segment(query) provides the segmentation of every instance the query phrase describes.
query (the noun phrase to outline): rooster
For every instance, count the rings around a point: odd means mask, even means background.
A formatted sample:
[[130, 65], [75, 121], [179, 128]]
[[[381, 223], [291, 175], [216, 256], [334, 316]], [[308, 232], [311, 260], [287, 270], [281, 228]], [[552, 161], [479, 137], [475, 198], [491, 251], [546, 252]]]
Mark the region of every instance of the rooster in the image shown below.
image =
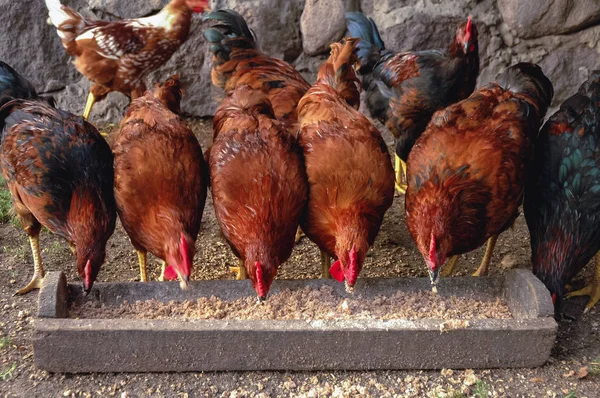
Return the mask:
[[133, 101], [113, 141], [115, 160], [115, 195], [120, 219], [138, 255], [141, 281], [147, 281], [146, 254], [151, 253], [163, 260], [163, 270], [161, 279], [180, 279], [182, 288], [186, 287], [191, 274], [196, 242], [207, 194], [208, 172], [199, 142], [183, 120], [177, 115], [182, 94], [181, 85], [177, 75], [162, 84], [157, 84], [154, 90]]
[[49, 13], [50, 21], [57, 29], [58, 34], [68, 54], [74, 57], [77, 70], [94, 83], [90, 90], [82, 117], [88, 119], [94, 103], [103, 99], [110, 91], [119, 91], [134, 100], [146, 92], [145, 79], [148, 74], [163, 65], [188, 38], [192, 14], [204, 12], [209, 0], [171, 0], [167, 6], [156, 15], [143, 18], [122, 20], [113, 22], [88, 20], [72, 9], [61, 4], [59, 0], [45, 0]]
[[406, 195], [406, 218], [410, 233], [426, 261], [434, 288], [437, 283], [440, 269], [448, 257], [453, 256], [445, 274], [450, 273], [459, 255], [476, 249], [488, 240], [485, 256], [475, 275], [484, 275], [487, 271], [495, 243], [499, 234], [511, 226], [518, 215], [518, 208], [522, 202], [528, 166], [532, 157], [532, 145], [537, 135], [541, 122], [553, 97], [553, 85], [536, 64], [520, 63], [506, 69], [496, 77], [496, 81], [478, 90], [467, 99], [436, 113], [424, 133], [417, 141], [408, 158], [408, 189]]
[[425, 129], [435, 111], [468, 97], [474, 90], [479, 72], [478, 31], [470, 16], [467, 21], [462, 23], [457, 27], [455, 36], [446, 50], [433, 50], [413, 52], [394, 52], [386, 49], [374, 21], [358, 11], [345, 14], [350, 35], [361, 39], [357, 51], [361, 64], [360, 73], [364, 75], [363, 83], [365, 87], [367, 104], [372, 116], [383, 122], [396, 139], [395, 158], [397, 190], [401, 193], [405, 193], [406, 185], [401, 183], [402, 175], [406, 176], [406, 161], [415, 142]]
[[[354, 51], [359, 39], [349, 38], [331, 46], [331, 56], [320, 67], [316, 84], [307, 92], [298, 105], [299, 141], [303, 148], [309, 185], [309, 201], [300, 225], [308, 237], [321, 248], [322, 262], [322, 277], [330, 275], [340, 282], [345, 281], [348, 290], [352, 290], [360, 272], [368, 250], [376, 238], [385, 213], [392, 203], [394, 194], [393, 169], [387, 147], [379, 132], [370, 121], [357, 110], [360, 103], [360, 83], [355, 71], [358, 61]], [[330, 269], [329, 255], [337, 259]]]
[[293, 249], [295, 236], [301, 214], [306, 202], [307, 190], [306, 176], [300, 150], [295, 139], [276, 118], [272, 107], [266, 95], [248, 86], [241, 86], [230, 93], [217, 109], [214, 119], [214, 143], [209, 154], [212, 196], [216, 215], [222, 232], [240, 261], [238, 279], [249, 277], [260, 300], [265, 299], [280, 265], [288, 259]]
[[84, 292], [89, 293], [105, 259], [106, 245], [115, 228], [116, 212], [113, 190], [113, 156], [108, 145], [93, 126], [85, 122], [82, 118], [54, 108], [52, 102], [38, 97], [30, 83], [3, 62], [0, 66], [0, 127], [2, 134], [2, 145], [0, 151], [0, 165], [13, 199], [14, 210], [29, 238], [34, 262], [34, 274], [31, 282], [16, 293], [24, 294], [41, 287], [44, 275], [39, 243], [39, 236], [42, 226], [66, 240], [75, 254], [77, 271], [83, 282]]
[[204, 20], [212, 20], [218, 22], [204, 33], [206, 38], [212, 45], [210, 50], [213, 54], [212, 67], [212, 80], [214, 85], [224, 89], [226, 93], [232, 92], [239, 86], [247, 85], [258, 91], [265, 93], [274, 111], [276, 119], [281, 121], [291, 134], [295, 135], [297, 118], [296, 109], [298, 102], [310, 86], [296, 70], [293, 66], [284, 61], [266, 55], [260, 51], [253, 35], [242, 16], [232, 10], [220, 10], [205, 15]]
[[[580, 88], [578, 93], [566, 100], [558, 111], [551, 117], [542, 130], [536, 147], [535, 170], [525, 191], [524, 212], [531, 235], [532, 262], [534, 273], [545, 283], [558, 307], [565, 294], [565, 286], [592, 258], [600, 249], [600, 71], [596, 71]], [[600, 254], [596, 254], [595, 276], [591, 284], [579, 291], [570, 293], [567, 297], [586, 295], [591, 296], [585, 310], [589, 311], [600, 299]]]

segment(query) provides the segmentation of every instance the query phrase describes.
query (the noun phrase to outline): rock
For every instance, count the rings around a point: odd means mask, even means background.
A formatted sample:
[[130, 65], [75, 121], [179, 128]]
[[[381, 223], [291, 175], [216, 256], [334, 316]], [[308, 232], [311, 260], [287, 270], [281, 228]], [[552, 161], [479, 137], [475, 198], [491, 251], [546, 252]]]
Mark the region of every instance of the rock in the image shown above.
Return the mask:
[[[308, 55], [315, 55], [328, 52], [330, 44], [340, 40], [346, 29], [345, 13], [348, 11], [354, 11], [358, 9], [358, 1], [348, 0], [307, 0], [301, 18], [301, 28], [304, 52]], [[322, 20], [324, 15], [327, 15], [327, 21]]]
[[498, 0], [498, 7], [505, 22], [522, 38], [534, 38], [543, 36], [574, 32], [600, 22], [600, 0], [543, 0], [533, 1], [511, 0]]
[[157, 0], [135, 1], [109, 0], [87, 0], [88, 5], [92, 10], [121, 19], [126, 18], [136, 18], [148, 15], [163, 8], [168, 2], [168, 0]]

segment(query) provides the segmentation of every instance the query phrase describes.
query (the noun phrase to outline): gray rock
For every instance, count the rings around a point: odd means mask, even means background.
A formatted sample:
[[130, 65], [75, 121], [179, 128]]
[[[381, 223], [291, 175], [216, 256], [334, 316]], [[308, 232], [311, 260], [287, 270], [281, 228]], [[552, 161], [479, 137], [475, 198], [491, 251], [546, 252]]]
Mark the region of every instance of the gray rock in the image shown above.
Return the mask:
[[136, 18], [148, 15], [163, 8], [168, 2], [168, 0], [157, 0], [135, 1], [109, 0], [87, 0], [88, 6], [93, 10], [118, 18]]
[[[314, 55], [328, 52], [330, 44], [340, 40], [346, 29], [345, 13], [348, 11], [354, 11], [358, 9], [358, 1], [350, 0], [307, 0], [301, 18], [301, 28], [304, 52], [308, 55]], [[327, 16], [325, 21], [323, 16]]]
[[498, 6], [504, 20], [511, 28], [516, 31], [518, 36], [524, 38], [534, 38], [549, 35], [573, 32], [600, 22], [600, 0], [541, 0], [533, 1], [511, 0], [498, 0]]

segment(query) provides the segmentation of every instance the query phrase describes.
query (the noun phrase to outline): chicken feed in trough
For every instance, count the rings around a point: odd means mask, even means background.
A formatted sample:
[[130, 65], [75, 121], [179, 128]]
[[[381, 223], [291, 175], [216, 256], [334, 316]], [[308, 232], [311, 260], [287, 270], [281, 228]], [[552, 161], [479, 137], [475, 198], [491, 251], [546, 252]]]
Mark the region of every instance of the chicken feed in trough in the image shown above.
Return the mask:
[[345, 292], [343, 285], [330, 280], [277, 280], [265, 305], [258, 304], [250, 284], [227, 280], [193, 281], [188, 290], [180, 290], [177, 282], [121, 283], [98, 283], [86, 298], [79, 285], [67, 284], [63, 273], [48, 273], [39, 298], [39, 313], [35, 323], [34, 355], [37, 368], [53, 372], [142, 372], [175, 371], [419, 369], [519, 367], [541, 366], [548, 358], [557, 332], [551, 299], [543, 284], [528, 271], [521, 269], [508, 272], [505, 276], [447, 278], [439, 288], [439, 295], [432, 295], [428, 279], [360, 279], [354, 296]]

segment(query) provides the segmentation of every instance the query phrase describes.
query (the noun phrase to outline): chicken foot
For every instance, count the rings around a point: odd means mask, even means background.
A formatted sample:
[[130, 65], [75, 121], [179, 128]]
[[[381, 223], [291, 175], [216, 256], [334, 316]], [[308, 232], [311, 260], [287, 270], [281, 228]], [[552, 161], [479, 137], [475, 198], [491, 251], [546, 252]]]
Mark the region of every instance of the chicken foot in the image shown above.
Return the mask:
[[598, 252], [595, 257], [595, 273], [593, 278], [591, 282], [582, 289], [570, 293], [565, 297], [570, 298], [580, 296], [589, 296], [590, 298], [583, 313], [589, 312], [600, 300], [600, 252]]
[[15, 295], [23, 295], [33, 290], [41, 288], [43, 283], [44, 273], [39, 245], [39, 232], [33, 236], [29, 236], [29, 239], [32, 251], [33, 258], [34, 264], [34, 274], [31, 281], [26, 286], [15, 293]]
[[321, 278], [327, 279], [331, 279], [332, 278], [329, 271], [331, 264], [331, 260], [329, 254], [321, 250], [320, 252], [322, 271]]
[[241, 259], [239, 259], [239, 265], [236, 267], [229, 267], [230, 271], [236, 273], [236, 280], [243, 280], [248, 278], [246, 269], [244, 265], [244, 261]]
[[450, 258], [446, 264], [442, 269], [440, 272], [440, 276], [444, 277], [448, 277], [452, 275], [454, 269], [460, 257], [459, 255], [455, 255]]
[[475, 272], [472, 276], [482, 276], [487, 275], [493, 252], [495, 246], [499, 235], [493, 235], [488, 239], [487, 244], [486, 250], [480, 266]]
[[298, 244], [302, 238], [306, 236], [304, 232], [302, 230], [300, 226], [299, 226], [296, 233], [295, 239], [295, 243]]
[[401, 194], [405, 195], [407, 188], [407, 184], [403, 184], [402, 181], [407, 179], [407, 167], [406, 162], [404, 162], [396, 153], [395, 158], [395, 187], [397, 191]]
[[140, 281], [142, 282], [146, 282], [148, 281], [147, 272], [147, 253], [142, 251], [136, 250], [138, 258], [139, 265], [140, 271]]

